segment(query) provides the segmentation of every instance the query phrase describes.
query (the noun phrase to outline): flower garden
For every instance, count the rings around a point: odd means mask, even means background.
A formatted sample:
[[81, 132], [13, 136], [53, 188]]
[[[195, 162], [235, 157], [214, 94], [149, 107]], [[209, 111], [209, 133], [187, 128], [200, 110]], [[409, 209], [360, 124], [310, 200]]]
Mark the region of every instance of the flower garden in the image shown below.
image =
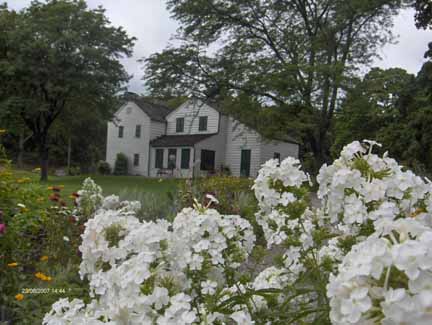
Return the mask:
[[[401, 166], [386, 154], [378, 155], [380, 145], [372, 141], [356, 142], [344, 147], [339, 158], [330, 165], [323, 165], [317, 178], [320, 207], [310, 205], [310, 191], [314, 184], [296, 159], [288, 158], [281, 162], [271, 160], [264, 164], [252, 186], [256, 202], [252, 210], [227, 200], [217, 179], [212, 180], [215, 191], [198, 199], [192, 199], [194, 193], [180, 191], [186, 203], [174, 217], [151, 221], [137, 217], [144, 202], [120, 200], [116, 195], [104, 197], [101, 188], [90, 179], [85, 180], [82, 189], [71, 198], [61, 198], [61, 187], [45, 190], [24, 180], [15, 180], [5, 159], [0, 170], [0, 208], [2, 212], [0, 234], [0, 306], [21, 324], [378, 324], [432, 324], [432, 184]], [[245, 200], [239, 194], [228, 197], [235, 202]]]

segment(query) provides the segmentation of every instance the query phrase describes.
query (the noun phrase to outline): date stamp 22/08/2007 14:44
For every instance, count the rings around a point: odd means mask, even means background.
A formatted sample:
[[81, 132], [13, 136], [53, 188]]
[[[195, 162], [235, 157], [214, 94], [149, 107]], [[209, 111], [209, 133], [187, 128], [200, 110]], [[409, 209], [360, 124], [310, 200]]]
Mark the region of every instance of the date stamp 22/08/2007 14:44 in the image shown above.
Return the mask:
[[65, 294], [70, 292], [74, 289], [70, 288], [22, 288], [21, 291], [22, 294]]

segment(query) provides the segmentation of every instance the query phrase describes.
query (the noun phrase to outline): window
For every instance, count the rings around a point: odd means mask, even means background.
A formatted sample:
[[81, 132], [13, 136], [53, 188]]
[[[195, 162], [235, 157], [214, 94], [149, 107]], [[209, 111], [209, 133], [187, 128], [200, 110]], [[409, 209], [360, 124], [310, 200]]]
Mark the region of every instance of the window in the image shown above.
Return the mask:
[[136, 125], [135, 136], [136, 138], [140, 138], [141, 136], [141, 125]]
[[163, 168], [164, 153], [164, 149], [156, 149], [155, 166], [155, 168], [159, 168], [159, 169]]
[[241, 154], [240, 171], [240, 176], [245, 177], [250, 177], [251, 163], [251, 150], [249, 149], [245, 149], [247, 150], [241, 150]]
[[184, 118], [177, 118], [176, 121], [176, 132], [181, 133], [179, 132], [184, 132]]
[[201, 150], [201, 164], [200, 169], [206, 171], [213, 171], [215, 168], [215, 151], [207, 150]]
[[177, 149], [168, 149], [168, 168], [171, 169], [175, 169], [176, 167], [176, 161], [177, 153]]
[[190, 165], [190, 149], [182, 149], [181, 154], [181, 169], [189, 169]]
[[124, 128], [123, 126], [119, 126], [118, 131], [118, 136], [119, 138], [123, 138], [124, 134]]
[[277, 152], [275, 152], [273, 158], [278, 160], [280, 164], [281, 158], [281, 154]]
[[199, 117], [199, 131], [207, 131], [208, 117], [206, 116], [203, 116]]
[[134, 166], [139, 166], [140, 155], [138, 154], [134, 154]]

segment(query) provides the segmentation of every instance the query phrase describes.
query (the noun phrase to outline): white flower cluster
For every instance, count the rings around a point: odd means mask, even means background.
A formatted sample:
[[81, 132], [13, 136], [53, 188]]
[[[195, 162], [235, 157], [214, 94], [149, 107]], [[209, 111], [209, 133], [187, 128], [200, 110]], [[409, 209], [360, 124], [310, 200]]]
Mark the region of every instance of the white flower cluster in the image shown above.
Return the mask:
[[[241, 313], [224, 315], [210, 312], [205, 315], [199, 313], [204, 308], [203, 300], [207, 296], [212, 296], [227, 284], [226, 269], [238, 267], [249, 255], [254, 245], [255, 237], [249, 222], [235, 215], [224, 216], [211, 209], [185, 209], [177, 216], [172, 224], [163, 220], [156, 222], [140, 222], [135, 216], [140, 207], [138, 202], [121, 202], [117, 196], [110, 196], [100, 201], [98, 196], [91, 196], [97, 199], [97, 209], [93, 217], [86, 222], [81, 244], [82, 260], [80, 268], [80, 276], [89, 280], [91, 303], [86, 305], [81, 301], [76, 299], [70, 302], [65, 299], [58, 301], [44, 319], [44, 324], [52, 325], [57, 324], [191, 324], [210, 319], [222, 321], [241, 317]], [[87, 185], [92, 183], [86, 180]]]
[[220, 215], [216, 210], [210, 209], [204, 211], [204, 213], [191, 208], [186, 208], [177, 215], [173, 223], [173, 245], [170, 245], [172, 259], [176, 264], [179, 269], [202, 270], [204, 263], [222, 267], [221, 273], [225, 267], [237, 268], [243, 262], [253, 249], [255, 240], [255, 236], [249, 222], [235, 215]]
[[278, 160], [274, 159], [263, 164], [255, 181], [253, 187], [260, 209], [256, 215], [257, 222], [262, 227], [269, 249], [273, 244], [280, 245], [288, 236], [287, 230], [294, 227], [298, 226], [298, 220], [291, 220], [287, 208], [299, 201], [303, 199], [302, 193], [294, 193], [293, 189], [299, 189], [306, 183], [310, 181], [309, 176], [300, 169], [300, 162], [292, 157], [288, 157], [279, 164]]
[[383, 218], [394, 220], [397, 216], [408, 217], [430, 196], [430, 185], [410, 171], [404, 171], [394, 159], [388, 158], [386, 153], [382, 158], [372, 152], [373, 146], [378, 144], [372, 141], [366, 141], [362, 144], [356, 141], [343, 148], [340, 159], [335, 160], [331, 166], [323, 165], [317, 178], [319, 185], [318, 197], [322, 200], [325, 215], [335, 224], [347, 226], [343, 229], [353, 235], [357, 235], [361, 226], [368, 222]]
[[331, 309], [330, 318], [334, 324], [365, 324], [373, 323], [394, 324], [432, 324], [432, 229], [425, 227], [415, 219], [398, 219], [400, 220], [386, 237], [378, 237], [374, 234], [364, 241], [354, 246], [351, 251], [345, 257], [339, 268], [338, 276], [332, 276], [328, 285], [328, 293]]
[[252, 188], [253, 188], [261, 210], [268, 212], [272, 211], [276, 206], [286, 206], [290, 203], [295, 202], [298, 198], [291, 192], [286, 190], [286, 188], [291, 187], [299, 188], [306, 182], [310, 182], [309, 176], [300, 169], [300, 161], [289, 156], [280, 163], [276, 158], [268, 161], [264, 164], [262, 166]]
[[86, 178], [83, 183], [82, 189], [77, 192], [78, 195], [75, 202], [77, 206], [73, 213], [75, 218], [79, 219], [84, 217], [86, 219], [93, 215], [96, 210], [100, 208], [101, 205], [104, 198], [102, 194], [102, 188], [95, 183], [91, 178]]

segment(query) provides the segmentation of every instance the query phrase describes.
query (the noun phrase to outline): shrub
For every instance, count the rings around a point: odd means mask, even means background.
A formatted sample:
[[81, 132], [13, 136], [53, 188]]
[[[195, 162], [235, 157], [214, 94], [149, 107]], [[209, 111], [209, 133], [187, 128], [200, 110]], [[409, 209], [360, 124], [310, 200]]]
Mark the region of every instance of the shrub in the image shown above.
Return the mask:
[[77, 176], [81, 174], [81, 170], [80, 167], [76, 166], [72, 166], [70, 167], [68, 172], [70, 176]]
[[114, 175], [127, 175], [128, 173], [128, 159], [126, 155], [122, 153], [118, 153], [116, 157], [114, 169]]
[[111, 168], [108, 162], [104, 161], [99, 161], [97, 168], [99, 174], [104, 175], [109, 175], [111, 172]]

